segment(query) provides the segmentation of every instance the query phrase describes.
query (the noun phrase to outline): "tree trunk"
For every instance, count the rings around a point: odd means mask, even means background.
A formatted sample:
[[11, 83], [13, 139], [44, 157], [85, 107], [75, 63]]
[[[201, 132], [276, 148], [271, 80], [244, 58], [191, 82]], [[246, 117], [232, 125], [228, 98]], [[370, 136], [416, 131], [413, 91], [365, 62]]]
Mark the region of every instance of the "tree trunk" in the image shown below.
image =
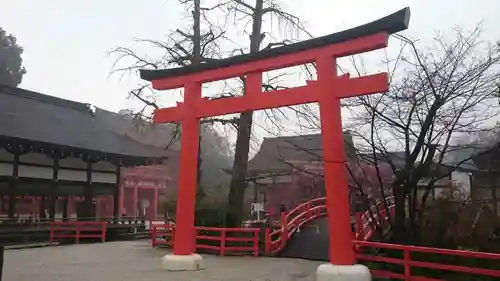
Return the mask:
[[243, 210], [244, 196], [246, 188], [246, 176], [248, 159], [248, 155], [250, 144], [250, 140], [253, 115], [252, 111], [241, 113], [239, 121], [235, 155], [228, 197], [228, 209], [226, 213], [226, 227], [239, 227], [243, 214]]
[[406, 229], [405, 225], [406, 215], [406, 198], [405, 193], [404, 186], [398, 184], [396, 187], [395, 185], [393, 191], [395, 202], [395, 214], [393, 228], [393, 233], [392, 237], [394, 243], [400, 244], [404, 244], [406, 239]]
[[[247, 186], [246, 179], [247, 168], [250, 145], [251, 131], [253, 119], [253, 111], [250, 111], [241, 113], [238, 125], [237, 139], [236, 143], [234, 160], [232, 170], [232, 175], [230, 184], [230, 188], [228, 196], [228, 208], [226, 212], [226, 216], [225, 223], [227, 227], [239, 227], [243, 216], [243, 208], [245, 191]], [[262, 20], [263, 0], [257, 0], [254, 8], [252, 32], [250, 36], [250, 53], [258, 52], [259, 50], [262, 39], [261, 28], [262, 30]]]

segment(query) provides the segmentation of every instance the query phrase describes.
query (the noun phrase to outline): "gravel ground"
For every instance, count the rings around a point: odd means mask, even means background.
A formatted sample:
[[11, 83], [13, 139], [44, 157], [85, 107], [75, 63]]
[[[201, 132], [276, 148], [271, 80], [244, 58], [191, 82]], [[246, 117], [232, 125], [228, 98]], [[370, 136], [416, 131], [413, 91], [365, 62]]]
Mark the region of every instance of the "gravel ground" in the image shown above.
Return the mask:
[[5, 255], [3, 280], [10, 281], [100, 281], [161, 281], [169, 280], [174, 281], [208, 281], [212, 280], [243, 281], [306, 281], [313, 280], [315, 271], [320, 262], [315, 262], [297, 259], [271, 258], [204, 256], [206, 269], [195, 272], [169, 272], [161, 269], [161, 257], [167, 253], [167, 249], [152, 249], [148, 241], [111, 242], [100, 244], [74, 245], [5, 251]]

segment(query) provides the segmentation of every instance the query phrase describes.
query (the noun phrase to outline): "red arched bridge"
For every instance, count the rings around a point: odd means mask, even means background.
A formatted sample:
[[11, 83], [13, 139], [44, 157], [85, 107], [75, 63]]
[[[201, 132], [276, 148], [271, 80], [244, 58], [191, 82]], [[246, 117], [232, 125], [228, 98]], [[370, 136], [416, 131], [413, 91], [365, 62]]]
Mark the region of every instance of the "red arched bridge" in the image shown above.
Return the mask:
[[[196, 227], [196, 251], [222, 255], [233, 255], [250, 254], [256, 256], [262, 255], [317, 260], [328, 260], [329, 241], [326, 202], [326, 198], [317, 198], [304, 203], [296, 207], [287, 213], [282, 213], [279, 225], [275, 230], [269, 227], [257, 228], [232, 228]], [[353, 245], [356, 249], [358, 261], [400, 266], [400, 270], [388, 269], [372, 268], [372, 273], [375, 277], [390, 278], [397, 280], [448, 280], [441, 278], [431, 278], [412, 274], [412, 269], [425, 268], [442, 272], [456, 272], [481, 276], [500, 277], [500, 270], [419, 261], [411, 258], [419, 253], [481, 259], [500, 262], [500, 254], [441, 249], [424, 247], [389, 244], [369, 241], [377, 235], [383, 234], [389, 224], [389, 219], [394, 212], [394, 199], [390, 197], [383, 201], [378, 202], [363, 212], [357, 213], [353, 219]], [[175, 238], [175, 224], [152, 224], [150, 227], [152, 235], [152, 246], [166, 245], [171, 247]], [[376, 253], [382, 249], [388, 249], [400, 252], [402, 258], [385, 257]]]

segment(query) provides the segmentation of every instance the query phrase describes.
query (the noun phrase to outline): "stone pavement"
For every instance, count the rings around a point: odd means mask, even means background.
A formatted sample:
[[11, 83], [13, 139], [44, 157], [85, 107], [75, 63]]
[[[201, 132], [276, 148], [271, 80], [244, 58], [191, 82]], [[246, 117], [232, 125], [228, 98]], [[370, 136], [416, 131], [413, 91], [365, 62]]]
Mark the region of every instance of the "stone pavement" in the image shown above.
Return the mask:
[[296, 259], [253, 257], [234, 257], [204, 256], [206, 269], [195, 272], [169, 272], [161, 269], [161, 257], [167, 253], [167, 249], [152, 249], [149, 241], [145, 240], [132, 241], [60, 246], [6, 251], [5, 255], [3, 280], [10, 281], [26, 281], [30, 280], [45, 281], [168, 281], [216, 281], [220, 280], [235, 281], [308, 281], [313, 280], [317, 266], [322, 263]]

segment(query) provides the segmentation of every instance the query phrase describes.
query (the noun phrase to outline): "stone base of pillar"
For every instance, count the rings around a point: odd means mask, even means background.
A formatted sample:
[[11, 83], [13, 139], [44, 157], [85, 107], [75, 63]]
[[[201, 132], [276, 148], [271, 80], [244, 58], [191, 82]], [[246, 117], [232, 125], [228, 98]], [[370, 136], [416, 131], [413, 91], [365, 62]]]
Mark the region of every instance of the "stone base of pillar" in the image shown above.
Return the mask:
[[316, 281], [372, 281], [370, 270], [366, 266], [357, 264], [357, 265], [342, 266], [338, 265], [328, 264], [323, 264], [318, 267], [316, 274]]
[[163, 269], [170, 271], [193, 271], [200, 270], [204, 268], [203, 263], [203, 258], [199, 254], [181, 255], [168, 254], [163, 257], [161, 261]]

